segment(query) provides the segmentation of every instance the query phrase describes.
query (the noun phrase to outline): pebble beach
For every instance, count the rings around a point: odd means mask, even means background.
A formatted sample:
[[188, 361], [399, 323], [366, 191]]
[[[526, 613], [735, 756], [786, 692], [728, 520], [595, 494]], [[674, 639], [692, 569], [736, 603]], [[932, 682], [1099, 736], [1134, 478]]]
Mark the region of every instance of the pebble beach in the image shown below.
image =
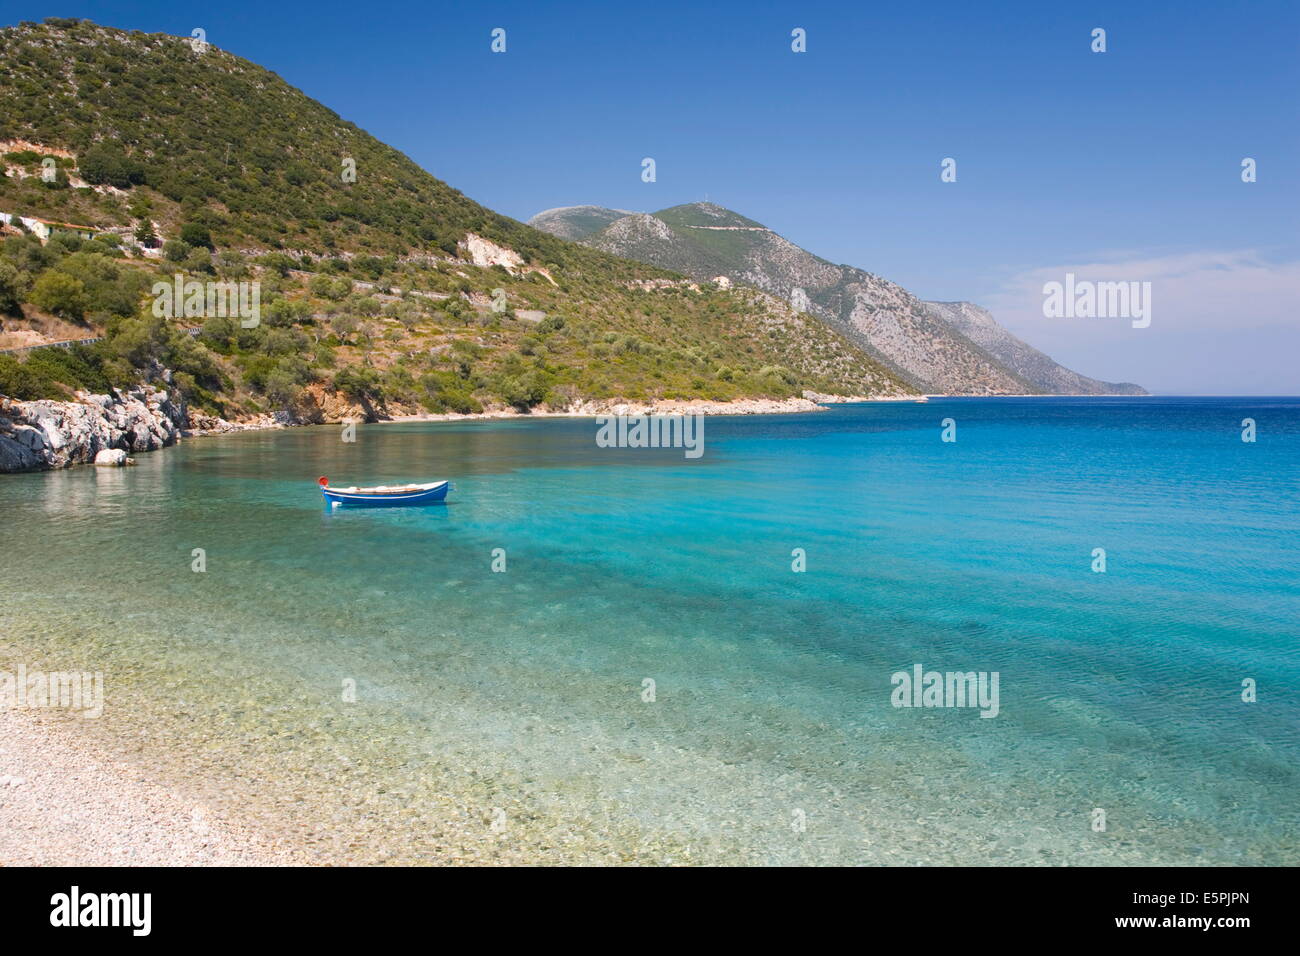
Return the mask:
[[153, 778], [139, 766], [97, 753], [65, 718], [3, 707], [0, 711], [0, 856], [2, 866], [220, 866], [287, 865], [302, 861], [299, 854], [251, 828], [228, 819], [218, 819], [206, 804]]

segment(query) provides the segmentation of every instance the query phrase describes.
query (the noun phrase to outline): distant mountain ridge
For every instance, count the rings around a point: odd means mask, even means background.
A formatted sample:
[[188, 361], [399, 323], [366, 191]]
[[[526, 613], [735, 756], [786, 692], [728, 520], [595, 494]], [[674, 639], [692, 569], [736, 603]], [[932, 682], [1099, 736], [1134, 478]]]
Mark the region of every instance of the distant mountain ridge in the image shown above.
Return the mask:
[[1091, 378], [1062, 366], [1043, 353], [1024, 342], [998, 324], [990, 312], [970, 302], [928, 302], [924, 304], [968, 338], [982, 347], [1004, 365], [1048, 394], [1095, 395], [1146, 395], [1145, 389], [1132, 383], [1111, 383]]
[[617, 219], [633, 214], [627, 210], [617, 210], [594, 206], [572, 206], [546, 210], [533, 216], [529, 223], [536, 228], [562, 238], [572, 240], [580, 240], [601, 230]]
[[[999, 326], [987, 312], [972, 305], [968, 311], [925, 302], [895, 283], [855, 267], [834, 264], [792, 243], [760, 223], [712, 203], [691, 203], [658, 211], [617, 216], [618, 210], [587, 206], [553, 209], [531, 219], [529, 224], [558, 235], [561, 228], [585, 245], [706, 280], [724, 276], [733, 282], [752, 286], [779, 297], [835, 328], [918, 389], [934, 393], [969, 394], [1141, 394], [1140, 386], [1100, 382], [1064, 368]], [[602, 218], [609, 221], [603, 228], [593, 228]]]

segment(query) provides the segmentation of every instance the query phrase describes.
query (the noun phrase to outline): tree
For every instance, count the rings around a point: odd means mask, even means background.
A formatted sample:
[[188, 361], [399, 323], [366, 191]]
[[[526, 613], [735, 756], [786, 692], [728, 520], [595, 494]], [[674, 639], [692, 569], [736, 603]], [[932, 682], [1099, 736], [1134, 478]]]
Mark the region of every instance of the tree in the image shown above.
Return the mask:
[[196, 247], [191, 250], [182, 263], [182, 267], [186, 272], [214, 274], [215, 270], [212, 261], [211, 253], [201, 247]]
[[124, 189], [141, 184], [145, 181], [144, 172], [140, 165], [113, 147], [101, 144], [84, 151], [78, 162], [79, 173], [86, 182], [97, 185], [105, 184]]
[[330, 322], [331, 327], [341, 341], [345, 341], [358, 327], [358, 319], [350, 314], [341, 313], [331, 317]]
[[61, 272], [49, 270], [39, 276], [32, 288], [30, 301], [40, 309], [62, 317], [79, 321], [83, 319], [89, 305], [84, 283], [80, 280]]
[[296, 401], [301, 391], [297, 378], [291, 370], [277, 366], [267, 375], [264, 388], [266, 395], [274, 404], [284, 407], [292, 406]]
[[244, 256], [233, 250], [223, 250], [217, 254], [217, 260], [220, 271], [224, 277], [239, 279], [248, 275], [249, 270]]
[[219, 352], [228, 353], [230, 349], [230, 341], [236, 334], [236, 325], [230, 318], [214, 316], [207, 319], [204, 323], [199, 337], [205, 345]]
[[[55, 267], [60, 272], [80, 281], [84, 287], [87, 311], [108, 313], [126, 317], [134, 312], [149, 285], [148, 277], [139, 270], [123, 266], [119, 261], [99, 252], [81, 251], [68, 256]], [[86, 244], [88, 250], [98, 244], [93, 242]]]
[[521, 410], [526, 410], [544, 400], [547, 388], [544, 378], [534, 369], [528, 369], [518, 376], [506, 375], [498, 381], [498, 392], [507, 403]]
[[254, 261], [272, 270], [282, 277], [286, 277], [290, 271], [297, 267], [293, 259], [283, 253], [273, 252], [262, 256]]
[[359, 337], [364, 348], [368, 350], [373, 347], [373, 343], [379, 332], [379, 327], [375, 322], [365, 321], [360, 324], [359, 333]]
[[172, 240], [165, 241], [163, 248], [163, 255], [166, 260], [173, 262], [182, 262], [189, 255], [191, 248], [188, 244], [180, 240]]

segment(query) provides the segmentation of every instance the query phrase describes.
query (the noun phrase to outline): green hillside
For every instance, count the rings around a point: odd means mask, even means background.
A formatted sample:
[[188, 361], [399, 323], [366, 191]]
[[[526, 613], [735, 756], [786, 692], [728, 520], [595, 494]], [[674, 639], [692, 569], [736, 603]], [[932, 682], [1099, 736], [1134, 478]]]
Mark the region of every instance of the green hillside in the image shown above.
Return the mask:
[[[43, 243], [17, 226], [0, 246], [0, 347], [41, 339], [104, 336], [104, 341], [56, 355], [45, 349], [22, 359], [0, 355], [0, 392], [18, 398], [67, 396], [73, 388], [99, 389], [169, 375], [193, 405], [232, 417], [283, 410], [313, 421], [359, 407], [368, 414], [570, 405], [584, 399], [789, 397], [807, 390], [845, 394], [897, 393], [902, 381], [836, 332], [755, 291], [727, 291], [549, 235], [480, 206], [264, 69], [214, 47], [196, 53], [188, 38], [130, 33], [66, 19], [0, 29], [0, 140], [6, 141], [0, 212], [85, 225], [99, 234], [92, 240], [61, 233]], [[196, 280], [260, 282], [262, 319], [254, 329], [227, 318], [159, 319], [150, 314], [152, 283], [179, 273]], [[343, 159], [356, 160], [356, 182], [343, 181]]]
[[[582, 260], [583, 251], [484, 208], [265, 69], [211, 45], [198, 54], [187, 38], [111, 30], [85, 21], [55, 20], [0, 30], [5, 66], [0, 111], [0, 140], [21, 139], [74, 151], [87, 182], [125, 187], [146, 185], [167, 222], [182, 214], [208, 227], [217, 245], [402, 254], [417, 248], [455, 253], [455, 243], [471, 231], [507, 245], [534, 262]], [[48, 201], [42, 208], [107, 223], [124, 224], [130, 210], [112, 198], [73, 194]], [[17, 195], [41, 206], [34, 182]], [[344, 160], [355, 160], [355, 182], [344, 182]]]

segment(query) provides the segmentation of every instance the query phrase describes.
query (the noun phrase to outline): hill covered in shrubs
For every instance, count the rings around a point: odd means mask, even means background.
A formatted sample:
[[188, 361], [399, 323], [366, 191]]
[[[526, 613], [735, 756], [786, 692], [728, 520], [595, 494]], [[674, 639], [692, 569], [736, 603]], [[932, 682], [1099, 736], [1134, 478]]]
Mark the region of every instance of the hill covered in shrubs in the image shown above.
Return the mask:
[[[211, 46], [197, 50], [189, 38], [119, 31], [82, 21], [52, 20], [0, 29], [0, 137], [5, 149], [0, 206], [14, 221], [0, 247], [0, 311], [5, 335], [101, 338], [87, 346], [0, 356], [0, 393], [18, 398], [51, 397], [163, 379], [196, 407], [229, 417], [284, 411], [312, 421], [336, 417], [344, 407], [373, 414], [571, 406], [585, 400], [784, 398], [803, 393], [876, 394], [904, 391], [899, 378], [836, 332], [761, 292], [727, 290], [548, 235], [482, 207], [261, 67]], [[158, 315], [154, 287], [176, 277], [207, 284], [256, 283], [261, 316], [251, 325], [227, 314]]]

